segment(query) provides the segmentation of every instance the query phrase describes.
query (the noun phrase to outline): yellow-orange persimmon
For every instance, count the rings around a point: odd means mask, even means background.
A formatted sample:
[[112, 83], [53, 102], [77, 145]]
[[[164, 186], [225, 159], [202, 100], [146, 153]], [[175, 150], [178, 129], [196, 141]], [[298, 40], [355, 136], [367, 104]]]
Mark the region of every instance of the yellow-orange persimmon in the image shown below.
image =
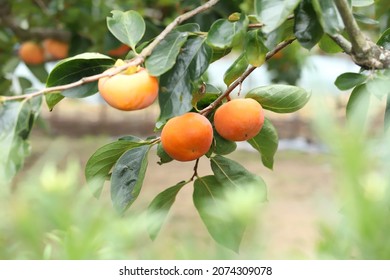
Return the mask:
[[44, 51], [42, 47], [37, 43], [33, 41], [27, 41], [23, 43], [22, 43], [18, 51], [18, 54], [21, 60], [27, 64], [34, 65], [41, 64], [45, 61], [44, 55]]
[[66, 58], [68, 55], [69, 48], [69, 44], [68, 43], [57, 40], [56, 39], [48, 38], [49, 39], [45, 39], [42, 43], [44, 49], [49, 59], [53, 59], [58, 60]]
[[121, 44], [119, 47], [112, 49], [107, 52], [109, 56], [119, 57], [124, 55], [128, 53], [131, 49], [130, 47], [124, 44]]
[[179, 161], [189, 161], [197, 159], [207, 153], [211, 146], [213, 138], [213, 130], [210, 121], [203, 115], [191, 112], [173, 118], [168, 121], [163, 128], [161, 135], [161, 143], [163, 148], [170, 157]]
[[[151, 105], [156, 99], [158, 95], [158, 91], [159, 87], [157, 78], [148, 74], [147, 70], [141, 67], [138, 67], [133, 70], [129, 69], [113, 76], [99, 79], [98, 84], [98, 88], [101, 96], [108, 104], [117, 109], [127, 111], [137, 110], [145, 108]], [[103, 73], [107, 73], [115, 68], [110, 68]]]
[[262, 106], [256, 101], [250, 98], [244, 99], [234, 99], [220, 106], [216, 111], [214, 117], [214, 124], [216, 131], [224, 138], [233, 141], [242, 141], [251, 139], [259, 133], [264, 123], [264, 114]]

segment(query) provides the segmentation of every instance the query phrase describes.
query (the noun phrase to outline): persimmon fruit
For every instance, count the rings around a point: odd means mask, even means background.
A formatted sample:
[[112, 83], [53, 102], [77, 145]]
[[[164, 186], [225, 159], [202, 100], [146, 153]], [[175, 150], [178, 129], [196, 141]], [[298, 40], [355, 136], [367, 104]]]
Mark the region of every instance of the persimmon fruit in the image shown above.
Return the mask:
[[46, 54], [49, 59], [59, 60], [68, 57], [69, 48], [69, 44], [67, 42], [63, 42], [55, 39], [50, 38], [46, 38], [42, 43], [44, 49]]
[[128, 53], [131, 49], [130, 47], [124, 44], [122, 44], [116, 48], [112, 49], [107, 52], [107, 54], [111, 56], [118, 57], [122, 56]]
[[213, 139], [213, 129], [209, 120], [204, 116], [200, 114], [192, 112], [189, 112], [171, 119], [166, 123], [162, 130], [161, 137], [161, 143], [163, 148], [168, 155], [174, 159], [180, 161], [191, 161], [199, 158], [207, 153], [211, 146]]
[[45, 60], [44, 53], [44, 49], [37, 43], [33, 41], [27, 41], [22, 43], [18, 51], [18, 54], [21, 60], [27, 64], [31, 65], [35, 65], [42, 64]]
[[[149, 106], [157, 99], [159, 87], [157, 78], [148, 74], [147, 70], [141, 67], [136, 67], [134, 68], [128, 69], [118, 74], [112, 76], [99, 79], [98, 84], [98, 88], [101, 96], [109, 105], [119, 110], [128, 111], [139, 110]], [[108, 73], [116, 68], [110, 68], [103, 73]], [[122, 63], [117, 63], [116, 67]]]
[[217, 132], [225, 139], [233, 141], [243, 141], [251, 139], [259, 133], [264, 123], [264, 112], [262, 107], [256, 100], [249, 98], [242, 98], [240, 99], [234, 99], [221, 105], [216, 111], [214, 117], [214, 125]]

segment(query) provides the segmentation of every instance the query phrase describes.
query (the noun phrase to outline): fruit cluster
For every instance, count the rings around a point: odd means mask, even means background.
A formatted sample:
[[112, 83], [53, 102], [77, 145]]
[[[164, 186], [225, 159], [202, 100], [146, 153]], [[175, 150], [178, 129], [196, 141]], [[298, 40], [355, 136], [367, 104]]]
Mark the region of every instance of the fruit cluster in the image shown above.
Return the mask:
[[[206, 116], [196, 112], [189, 112], [182, 115], [171, 118], [164, 126], [161, 133], [161, 142], [163, 150], [172, 158], [179, 161], [191, 161], [199, 158], [207, 153], [210, 149], [212, 145], [214, 137], [214, 131], [212, 122], [217, 133], [226, 140], [235, 141], [246, 141], [256, 136], [260, 131], [264, 123], [264, 114], [262, 106], [256, 101], [250, 98], [240, 98], [228, 101], [217, 108], [211, 121]], [[156, 99], [158, 95], [158, 82], [157, 78], [149, 75], [146, 69], [139, 67], [134, 67], [126, 70], [118, 74], [100, 79], [98, 83], [99, 92], [103, 98], [108, 104], [117, 109], [127, 111], [137, 110], [145, 108], [151, 105]], [[118, 60], [116, 66], [124, 65], [124, 61]], [[116, 68], [112, 68], [105, 71], [108, 73]]]
[[27, 64], [32, 65], [38, 65], [44, 63], [45, 61], [56, 60], [60, 60], [66, 58], [68, 55], [69, 48], [69, 44], [55, 39], [48, 38], [44, 40], [40, 43], [33, 41], [27, 41], [22, 43], [18, 51], [18, 54], [21, 60]]

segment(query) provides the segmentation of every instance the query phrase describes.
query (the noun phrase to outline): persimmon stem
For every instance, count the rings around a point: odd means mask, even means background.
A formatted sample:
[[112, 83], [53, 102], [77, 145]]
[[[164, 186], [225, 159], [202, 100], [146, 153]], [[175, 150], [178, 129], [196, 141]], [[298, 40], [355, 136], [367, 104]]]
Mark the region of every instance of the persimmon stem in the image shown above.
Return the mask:
[[[224, 93], [220, 95], [217, 99], [208, 106], [200, 111], [199, 113], [206, 116], [207, 115], [218, 105], [222, 102], [224, 98], [228, 98], [230, 94], [233, 90], [239, 86], [241, 87], [241, 86], [243, 82], [257, 67], [253, 66], [251, 66], [237, 79], [228, 87]], [[269, 60], [271, 58], [278, 52], [296, 40], [296, 38], [292, 38], [284, 41], [278, 44], [274, 49], [270, 51], [266, 54], [265, 61]]]
[[197, 158], [193, 169], [194, 171], [193, 175], [192, 176], [189, 181], [193, 181], [197, 176], [198, 178], [198, 172], [197, 172], [199, 164], [199, 157], [198, 160]]
[[80, 86], [84, 84], [93, 82], [97, 81], [101, 78], [113, 76], [132, 66], [137, 66], [141, 64], [145, 61], [146, 57], [150, 56], [157, 45], [163, 41], [168, 34], [178, 25], [183, 22], [200, 13], [209, 9], [215, 5], [220, 1], [218, 0], [210, 0], [202, 5], [177, 17], [146, 47], [142, 51], [142, 52], [132, 59], [126, 62], [124, 65], [116, 67], [113, 71], [85, 77], [75, 82], [64, 85], [57, 86], [45, 88], [41, 90], [28, 94], [23, 95], [7, 96], [1, 96], [0, 103], [6, 101], [23, 99], [28, 98], [32, 98], [40, 95], [58, 92]]

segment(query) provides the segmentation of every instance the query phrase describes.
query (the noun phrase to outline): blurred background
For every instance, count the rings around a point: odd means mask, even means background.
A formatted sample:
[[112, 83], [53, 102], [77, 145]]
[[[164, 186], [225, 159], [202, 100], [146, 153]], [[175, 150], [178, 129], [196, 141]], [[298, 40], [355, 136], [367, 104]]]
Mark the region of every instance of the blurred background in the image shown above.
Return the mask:
[[[337, 76], [345, 72], [359, 72], [358, 68], [343, 54], [326, 54], [319, 47], [307, 52], [294, 43], [253, 73], [243, 84], [242, 93], [254, 87], [274, 83], [296, 84], [311, 92], [313, 97], [304, 109], [294, 114], [278, 115], [266, 112], [278, 131], [280, 141], [273, 171], [262, 167], [258, 153], [243, 143], [229, 157], [240, 162], [249, 170], [263, 177], [268, 187], [268, 201], [260, 205], [252, 201], [250, 195], [244, 193], [228, 203], [229, 210], [235, 206], [252, 221], [245, 234], [239, 254], [217, 245], [208, 234], [195, 209], [192, 200], [192, 185], [187, 185], [179, 194], [157, 239], [152, 242], [147, 236], [145, 227], [148, 223], [144, 211], [152, 199], [164, 189], [192, 176], [194, 164], [173, 162], [160, 166], [155, 152], [149, 154], [149, 165], [141, 194], [136, 202], [123, 217], [118, 217], [111, 206], [108, 183], [100, 200], [95, 199], [86, 185], [83, 170], [88, 158], [100, 147], [124, 135], [136, 135], [144, 138], [155, 134], [154, 125], [160, 111], [157, 104], [138, 112], [120, 112], [106, 105], [98, 95], [83, 99], [64, 99], [50, 112], [45, 104], [30, 137], [31, 153], [21, 170], [11, 184], [0, 188], [0, 259], [319, 259], [385, 259], [390, 257], [390, 244], [386, 235], [390, 228], [388, 216], [388, 136], [362, 137], [360, 123], [350, 127], [345, 124], [345, 108], [350, 92], [341, 92], [333, 85]], [[198, 1], [109, 1], [61, 1], [57, 0], [13, 1], [0, 0], [2, 14], [6, 9], [11, 19], [2, 16], [0, 35], [0, 56], [2, 68], [0, 87], [6, 95], [22, 93], [26, 88], [44, 88], [44, 73], [50, 72], [58, 60], [51, 59], [39, 65], [27, 65], [16, 54], [25, 40], [40, 40], [41, 28], [51, 26], [59, 37], [69, 43], [69, 55], [87, 51], [107, 52], [121, 45], [107, 31], [105, 19], [113, 9], [135, 9], [145, 15], [153, 27], [145, 40], [153, 38], [175, 15], [199, 5]], [[225, 1], [219, 8], [195, 19], [205, 30], [210, 24], [210, 20], [225, 16], [240, 9], [249, 11], [250, 1]], [[224, 85], [222, 75], [238, 55], [233, 51], [230, 55], [212, 64], [207, 73], [209, 82], [223, 89]], [[378, 113], [383, 110], [383, 100], [376, 100], [371, 118], [366, 122], [374, 131], [380, 130], [382, 123]], [[212, 173], [207, 160], [201, 159], [198, 174], [205, 175]], [[367, 23], [366, 28], [375, 35], [377, 30]], [[375, 7], [364, 11], [369, 15], [375, 14]], [[119, 55], [124, 58], [129, 50]]]

